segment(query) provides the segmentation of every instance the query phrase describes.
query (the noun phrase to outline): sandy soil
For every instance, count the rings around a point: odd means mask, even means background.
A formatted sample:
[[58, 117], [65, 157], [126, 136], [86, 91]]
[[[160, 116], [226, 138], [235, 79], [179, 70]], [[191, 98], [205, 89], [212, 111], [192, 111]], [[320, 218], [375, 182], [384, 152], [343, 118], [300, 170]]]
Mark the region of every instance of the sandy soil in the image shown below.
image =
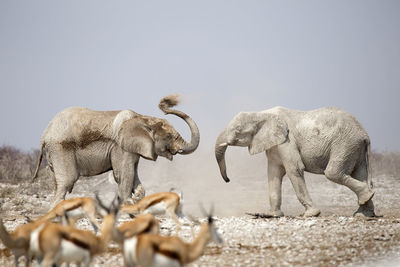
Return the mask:
[[[226, 185], [220, 176], [212, 154], [202, 153], [203, 162], [199, 162], [194, 156], [178, 157], [172, 162], [160, 159], [156, 162], [142, 161], [139, 169], [141, 179], [148, 193], [168, 190], [172, 187], [178, 187], [184, 194], [184, 212], [199, 217], [203, 216], [199, 210], [199, 202], [206, 207], [215, 206], [216, 224], [225, 243], [219, 245], [209, 244], [203, 256], [189, 266], [400, 266], [400, 192], [398, 184], [400, 177], [380, 176], [373, 179], [376, 193], [373, 199], [378, 217], [371, 219], [354, 218], [352, 214], [357, 208], [355, 195], [345, 187], [334, 184], [322, 176], [307, 174], [306, 180], [309, 191], [315, 203], [322, 211], [321, 216], [317, 218], [303, 218], [299, 215], [305, 210], [299, 203], [287, 178], [284, 179], [282, 209], [286, 216], [278, 219], [255, 219], [245, 213], [266, 212], [268, 204], [265, 155], [250, 156], [238, 150], [234, 150], [227, 154], [227, 166], [232, 182]], [[18, 225], [26, 222], [26, 216], [35, 218], [47, 211], [52, 194], [49, 190], [52, 182], [43, 175], [38, 182], [32, 184], [27, 182], [18, 185], [0, 184], [1, 213], [7, 228], [11, 230]], [[90, 195], [97, 189], [103, 198], [111, 199], [117, 187], [109, 174], [94, 177], [82, 178], [78, 181], [72, 193], [67, 197]], [[122, 258], [117, 244], [111, 244], [108, 252], [95, 258], [92, 266], [123, 266]], [[162, 234], [177, 234], [186, 240], [191, 241], [189, 226], [184, 227], [181, 232], [177, 233], [173, 221], [161, 216]], [[13, 266], [13, 258], [9, 250], [0, 244], [0, 266]], [[78, 222], [79, 227], [90, 229], [88, 222], [84, 218]]]

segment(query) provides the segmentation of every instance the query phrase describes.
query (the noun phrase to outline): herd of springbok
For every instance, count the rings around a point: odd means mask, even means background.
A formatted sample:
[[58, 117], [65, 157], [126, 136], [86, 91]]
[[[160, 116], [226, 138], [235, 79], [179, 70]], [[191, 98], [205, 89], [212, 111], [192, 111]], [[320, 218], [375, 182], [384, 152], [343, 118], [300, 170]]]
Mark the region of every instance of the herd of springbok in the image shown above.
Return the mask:
[[[125, 266], [182, 266], [195, 260], [203, 254], [206, 246], [210, 241], [223, 242], [218, 234], [211, 214], [207, 214], [207, 221], [201, 224], [198, 234], [194, 237], [193, 222], [199, 222], [191, 217], [192, 242], [188, 243], [183, 241], [177, 236], [164, 236], [159, 233], [159, 221], [154, 215], [168, 214], [177, 224], [177, 231], [180, 231], [181, 223], [178, 218], [185, 219], [182, 212], [181, 194], [172, 191], [156, 193], [147, 196], [134, 204], [122, 206], [119, 197], [115, 197], [109, 205], [105, 205], [96, 192], [96, 199], [89, 197], [80, 197], [67, 199], [60, 202], [46, 214], [35, 220], [19, 226], [12, 232], [8, 232], [5, 228], [2, 220], [0, 217], [0, 237], [4, 245], [13, 252], [15, 259], [15, 265], [18, 266], [20, 256], [25, 256], [25, 266], [29, 266], [35, 259], [39, 266], [58, 266], [64, 263], [74, 263], [81, 265], [88, 266], [94, 256], [106, 252], [110, 242], [114, 241], [120, 246]], [[76, 220], [85, 216], [93, 226], [94, 231], [78, 229], [75, 224]], [[118, 223], [118, 213], [128, 214], [132, 219]], [[103, 223], [101, 228], [97, 220], [97, 216], [103, 216]]]

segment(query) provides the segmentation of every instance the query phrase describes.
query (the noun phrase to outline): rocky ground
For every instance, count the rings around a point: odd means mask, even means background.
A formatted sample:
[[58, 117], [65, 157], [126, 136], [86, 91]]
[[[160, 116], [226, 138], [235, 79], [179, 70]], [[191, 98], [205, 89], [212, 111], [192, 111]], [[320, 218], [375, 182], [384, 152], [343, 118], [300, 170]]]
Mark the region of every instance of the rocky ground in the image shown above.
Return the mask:
[[[188, 266], [326, 266], [400, 266], [400, 218], [379, 218], [367, 220], [345, 216], [326, 216], [315, 218], [287, 217], [275, 219], [254, 219], [250, 216], [233, 217], [217, 217], [215, 222], [224, 241], [222, 244], [209, 244], [203, 256]], [[111, 244], [108, 252], [96, 257], [93, 262], [92, 266], [123, 266], [120, 250], [116, 244]], [[186, 241], [191, 242], [191, 235], [188, 225], [177, 234], [173, 221], [168, 218], [161, 218], [162, 235], [178, 234]], [[13, 266], [13, 258], [8, 250], [0, 246], [0, 266]], [[11, 221], [6, 221], [6, 227], [10, 229], [22, 222], [22, 220]], [[91, 229], [88, 222], [83, 220], [78, 223], [79, 228]]]
[[[265, 212], [268, 205], [267, 186], [264, 171], [257, 171], [250, 177], [246, 177], [247, 171], [237, 171], [244, 165], [231, 169], [236, 175], [230, 184], [223, 183], [221, 178], [215, 175], [209, 176], [205, 173], [198, 173], [187, 179], [170, 179], [171, 176], [179, 177], [187, 175], [173, 170], [161, 171], [167, 165], [147, 163], [140, 177], [151, 177], [142, 181], [148, 193], [167, 190], [176, 183], [184, 193], [185, 204], [184, 212], [203, 218], [198, 208], [200, 201], [207, 208], [211, 203], [215, 205], [216, 224], [225, 243], [208, 245], [203, 256], [188, 266], [369, 266], [400, 266], [400, 202], [399, 177], [387, 176], [374, 177], [375, 193], [374, 199], [376, 212], [380, 217], [370, 219], [356, 218], [351, 215], [357, 208], [355, 195], [348, 189], [330, 182], [322, 176], [307, 175], [306, 180], [312, 198], [322, 212], [319, 218], [302, 218], [303, 207], [298, 203], [288, 179], [284, 180], [282, 209], [287, 216], [273, 219], [256, 219], [245, 212]], [[7, 229], [11, 230], [18, 225], [26, 222], [26, 217], [35, 218], [47, 211], [52, 195], [52, 182], [42, 176], [37, 183], [26, 182], [18, 184], [0, 184], [1, 215]], [[103, 198], [109, 199], [113, 197], [116, 187], [109, 174], [96, 177], [80, 179], [69, 197], [93, 194], [94, 190], [99, 190]], [[123, 266], [122, 258], [117, 244], [111, 244], [108, 252], [95, 258], [91, 266]], [[171, 235], [178, 234], [187, 241], [191, 240], [190, 228], [186, 226], [177, 234], [173, 220], [160, 216], [163, 235]], [[13, 258], [10, 251], [0, 244], [0, 266], [13, 266]], [[78, 227], [90, 229], [87, 221], [83, 219], [78, 222]]]

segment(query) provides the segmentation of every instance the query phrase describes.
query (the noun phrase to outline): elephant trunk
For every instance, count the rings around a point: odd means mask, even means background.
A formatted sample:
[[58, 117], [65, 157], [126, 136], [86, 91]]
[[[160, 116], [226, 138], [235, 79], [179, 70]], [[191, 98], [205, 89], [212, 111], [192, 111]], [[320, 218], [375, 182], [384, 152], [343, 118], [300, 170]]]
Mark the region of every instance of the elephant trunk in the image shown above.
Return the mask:
[[225, 154], [228, 144], [225, 139], [226, 139], [224, 133], [222, 133], [217, 139], [215, 147], [215, 154], [217, 162], [219, 166], [220, 172], [225, 182], [230, 182], [230, 180], [227, 175], [226, 169]]
[[199, 145], [200, 137], [200, 133], [198, 128], [196, 124], [190, 116], [181, 111], [172, 109], [170, 108], [178, 104], [179, 100], [178, 99], [178, 95], [172, 95], [165, 97], [161, 100], [158, 107], [166, 114], [173, 114], [183, 119], [188, 125], [190, 129], [191, 133], [191, 139], [189, 144], [180, 136], [177, 137], [177, 139], [181, 139], [180, 143], [182, 144], [180, 150], [179, 148], [178, 153], [183, 154], [189, 154], [195, 151]]

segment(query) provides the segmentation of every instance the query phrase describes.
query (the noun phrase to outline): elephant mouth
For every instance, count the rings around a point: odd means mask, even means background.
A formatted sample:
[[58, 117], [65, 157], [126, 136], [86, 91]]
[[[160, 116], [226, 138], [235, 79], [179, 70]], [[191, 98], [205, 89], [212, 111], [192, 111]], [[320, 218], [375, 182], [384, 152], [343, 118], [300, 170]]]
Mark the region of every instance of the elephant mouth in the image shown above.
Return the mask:
[[152, 157], [147, 157], [143, 155], [139, 155], [142, 157], [148, 160], [155, 161], [157, 160], [158, 156], [158, 155], [154, 153], [153, 157], [151, 158]]
[[184, 150], [183, 149], [180, 149], [176, 150], [169, 150], [169, 153], [173, 155], [175, 155], [179, 153], [180, 154], [184, 152]]
[[170, 161], [174, 160], [173, 159], [173, 155], [177, 154], [175, 153], [173, 153], [167, 150], [163, 151], [159, 153], [157, 153], [158, 155], [166, 158]]
[[166, 154], [165, 157], [171, 161], [172, 161], [174, 155], [179, 154], [181, 154], [185, 151], [182, 149], [170, 149], [166, 150], [164, 154]]

